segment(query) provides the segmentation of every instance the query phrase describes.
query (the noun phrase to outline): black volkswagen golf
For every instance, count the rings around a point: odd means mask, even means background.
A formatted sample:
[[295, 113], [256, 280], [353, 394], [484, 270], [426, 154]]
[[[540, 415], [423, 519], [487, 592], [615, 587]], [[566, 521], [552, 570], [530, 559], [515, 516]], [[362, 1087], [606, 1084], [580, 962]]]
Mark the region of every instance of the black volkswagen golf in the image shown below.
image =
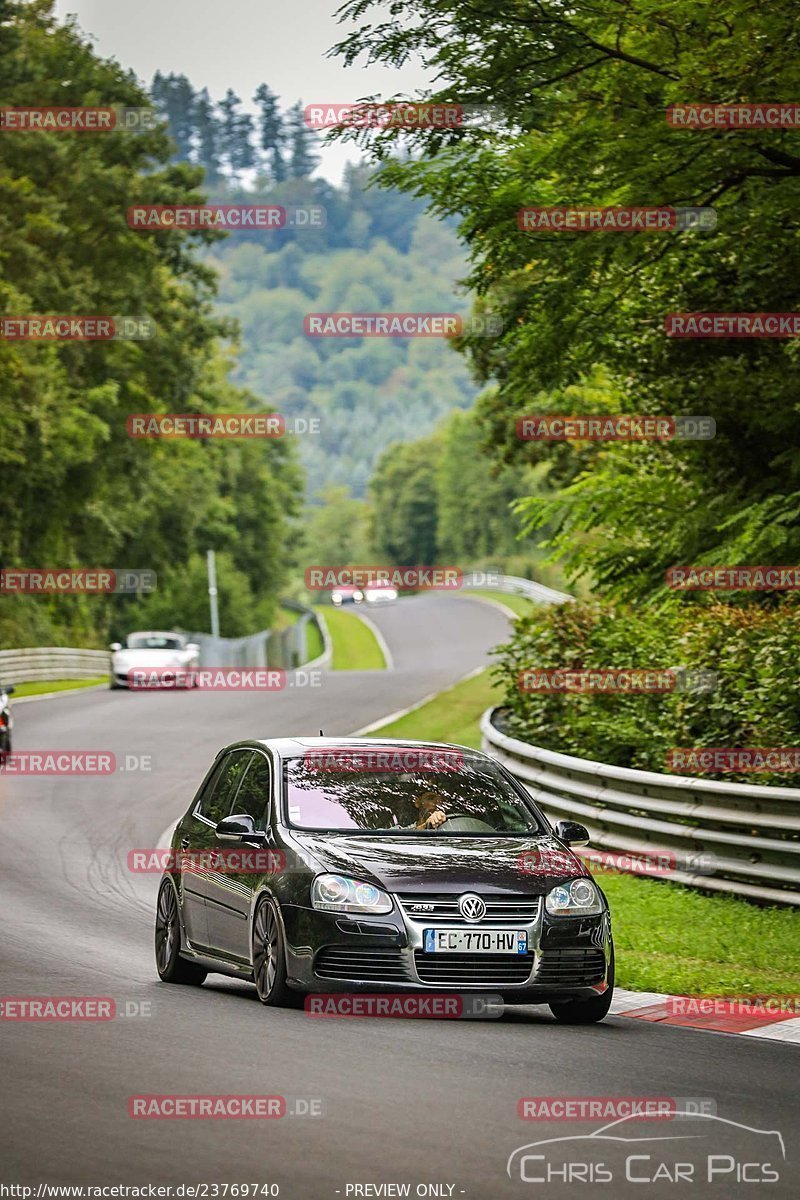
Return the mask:
[[569, 845], [588, 842], [587, 830], [571, 821], [552, 825], [527, 792], [498, 762], [474, 750], [444, 744], [366, 739], [297, 738], [239, 742], [220, 751], [185, 815], [177, 824], [158, 897], [155, 938], [157, 968], [162, 981], [200, 985], [210, 971], [253, 981], [264, 1005], [285, 1005], [311, 992], [461, 992], [489, 989], [511, 1004], [548, 1004], [559, 1022], [598, 1022], [608, 1013], [615, 981], [610, 915], [604, 895]]

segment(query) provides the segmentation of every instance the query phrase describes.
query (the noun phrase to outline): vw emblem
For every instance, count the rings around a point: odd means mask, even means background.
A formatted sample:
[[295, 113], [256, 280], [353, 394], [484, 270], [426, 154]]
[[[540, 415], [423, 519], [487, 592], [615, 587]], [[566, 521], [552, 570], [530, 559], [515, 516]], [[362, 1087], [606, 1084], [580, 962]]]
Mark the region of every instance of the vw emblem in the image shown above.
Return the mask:
[[462, 915], [467, 921], [476, 922], [482, 920], [486, 913], [486, 905], [482, 898], [478, 895], [469, 893], [462, 896], [459, 901], [459, 909]]

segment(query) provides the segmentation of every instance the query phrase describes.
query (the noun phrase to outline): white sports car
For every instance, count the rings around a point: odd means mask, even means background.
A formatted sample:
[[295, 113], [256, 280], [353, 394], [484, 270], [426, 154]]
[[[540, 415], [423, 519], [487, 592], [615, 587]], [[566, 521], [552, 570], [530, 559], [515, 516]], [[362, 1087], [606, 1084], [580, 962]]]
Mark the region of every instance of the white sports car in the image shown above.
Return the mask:
[[196, 643], [188, 642], [185, 636], [176, 632], [145, 631], [128, 634], [124, 648], [119, 642], [111, 643], [111, 662], [110, 685], [112, 689], [132, 686], [130, 673], [135, 670], [148, 672], [148, 678], [155, 678], [158, 672], [184, 672], [197, 668], [199, 664], [199, 647]]

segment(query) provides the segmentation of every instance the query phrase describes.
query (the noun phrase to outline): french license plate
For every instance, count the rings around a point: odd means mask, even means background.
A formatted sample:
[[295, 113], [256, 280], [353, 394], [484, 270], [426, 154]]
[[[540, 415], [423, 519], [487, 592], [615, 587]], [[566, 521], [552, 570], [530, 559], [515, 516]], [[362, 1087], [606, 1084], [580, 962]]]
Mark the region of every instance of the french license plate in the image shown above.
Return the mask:
[[424, 930], [424, 953], [486, 953], [515, 955], [527, 953], [527, 932], [523, 930], [488, 930], [441, 928], [429, 928]]

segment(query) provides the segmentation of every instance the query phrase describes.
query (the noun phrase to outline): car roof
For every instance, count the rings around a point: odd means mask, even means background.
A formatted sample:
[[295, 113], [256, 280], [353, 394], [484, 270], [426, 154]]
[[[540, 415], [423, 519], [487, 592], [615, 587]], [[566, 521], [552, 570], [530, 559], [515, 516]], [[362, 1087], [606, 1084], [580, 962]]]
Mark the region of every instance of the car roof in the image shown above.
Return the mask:
[[234, 746], [260, 745], [270, 750], [283, 760], [298, 757], [310, 750], [318, 751], [327, 749], [339, 751], [348, 749], [359, 750], [382, 748], [441, 750], [467, 752], [471, 755], [479, 755], [490, 760], [488, 755], [471, 747], [450, 743], [416, 740], [373, 737], [355, 737], [351, 735], [338, 738], [332, 737], [314, 737], [310, 736], [258, 739], [233, 744], [223, 749], [230, 749]]
[[185, 635], [174, 630], [132, 630], [127, 635], [128, 637], [135, 636], [145, 636], [150, 637], [154, 636], [161, 637], [175, 637], [183, 639]]

